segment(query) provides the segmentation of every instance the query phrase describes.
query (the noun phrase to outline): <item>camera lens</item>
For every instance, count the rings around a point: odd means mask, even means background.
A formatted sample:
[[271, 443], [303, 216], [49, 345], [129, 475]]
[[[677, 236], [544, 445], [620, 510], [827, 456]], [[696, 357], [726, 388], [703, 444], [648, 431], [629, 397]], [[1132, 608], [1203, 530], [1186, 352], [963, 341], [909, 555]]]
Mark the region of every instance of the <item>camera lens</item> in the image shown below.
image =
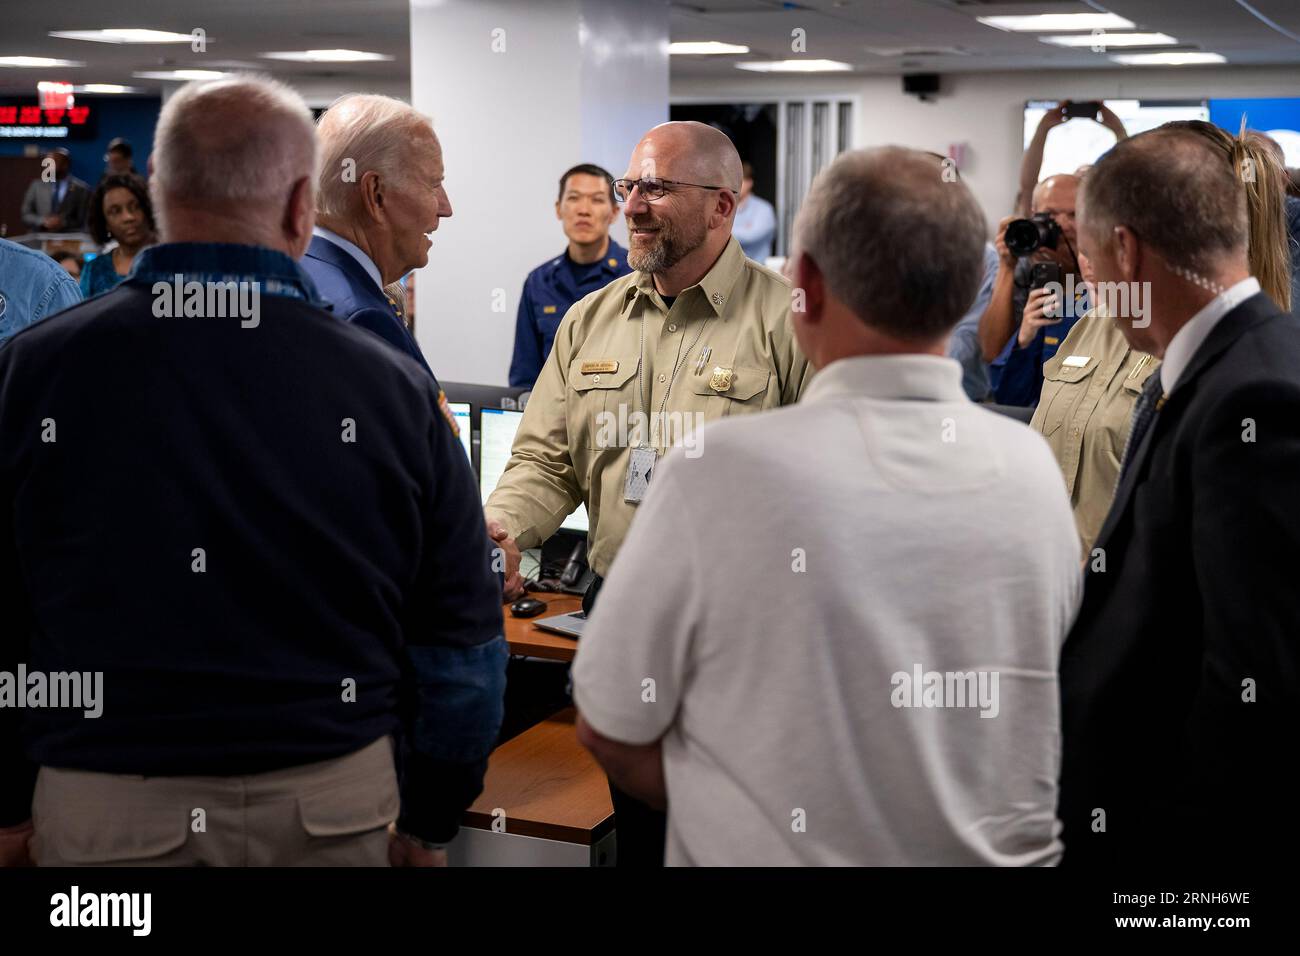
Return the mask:
[[1030, 254], [1042, 244], [1042, 234], [1038, 223], [1029, 219], [1017, 219], [1008, 224], [1004, 234], [1004, 242], [1007, 248], [1014, 256], [1021, 257]]
[[1060, 226], [1046, 213], [1039, 213], [1029, 219], [1017, 219], [1009, 223], [1004, 234], [1004, 241], [1008, 249], [1013, 255], [1020, 257], [1028, 255], [1040, 247], [1055, 249], [1060, 235]]

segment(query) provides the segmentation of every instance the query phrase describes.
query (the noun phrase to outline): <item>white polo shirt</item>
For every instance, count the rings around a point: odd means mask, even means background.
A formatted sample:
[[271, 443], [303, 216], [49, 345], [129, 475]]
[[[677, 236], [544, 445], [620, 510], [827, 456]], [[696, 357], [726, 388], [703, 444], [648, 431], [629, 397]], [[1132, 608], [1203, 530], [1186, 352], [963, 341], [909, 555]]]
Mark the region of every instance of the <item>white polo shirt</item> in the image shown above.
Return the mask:
[[609, 575], [579, 648], [573, 672], [575, 703], [596, 731], [618, 741], [640, 745], [662, 738], [669, 802], [668, 865], [1051, 864], [1061, 855], [1055, 811], [1059, 762], [1058, 656], [1082, 592], [1077, 535], [1060, 471], [1043, 439], [1022, 424], [977, 407], [963, 395], [960, 365], [947, 358], [913, 355], [843, 359], [821, 370], [798, 405], [710, 425], [693, 460], [676, 448], [661, 465]]

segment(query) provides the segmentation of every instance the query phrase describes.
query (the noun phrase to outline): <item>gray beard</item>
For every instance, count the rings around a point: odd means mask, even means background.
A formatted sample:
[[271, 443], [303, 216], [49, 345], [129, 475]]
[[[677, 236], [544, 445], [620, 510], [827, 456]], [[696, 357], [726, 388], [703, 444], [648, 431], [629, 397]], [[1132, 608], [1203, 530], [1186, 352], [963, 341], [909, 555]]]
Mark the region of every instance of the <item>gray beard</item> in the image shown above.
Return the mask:
[[661, 272], [675, 264], [668, 262], [668, 253], [664, 243], [660, 242], [645, 252], [629, 250], [628, 261], [632, 268], [638, 271], [653, 274]]
[[704, 243], [707, 233], [703, 228], [689, 245], [680, 233], [667, 227], [661, 227], [659, 238], [653, 247], [643, 252], [629, 248], [628, 261], [632, 268], [640, 272], [655, 274], [671, 269], [685, 256]]

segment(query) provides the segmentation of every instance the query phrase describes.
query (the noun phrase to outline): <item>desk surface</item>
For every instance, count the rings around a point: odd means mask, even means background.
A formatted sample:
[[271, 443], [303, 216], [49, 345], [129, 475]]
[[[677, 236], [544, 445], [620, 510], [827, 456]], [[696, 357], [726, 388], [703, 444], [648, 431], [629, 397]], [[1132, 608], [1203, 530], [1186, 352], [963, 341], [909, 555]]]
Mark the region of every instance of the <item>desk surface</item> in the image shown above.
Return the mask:
[[569, 707], [500, 746], [491, 756], [482, 794], [467, 811], [463, 822], [469, 826], [491, 830], [494, 810], [504, 810], [506, 833], [591, 845], [603, 838], [613, 826], [613, 810], [606, 777], [590, 753], [577, 742], [575, 730], [576, 711]]
[[545, 659], [573, 662], [576, 654], [578, 640], [537, 628], [533, 625], [537, 619], [581, 610], [582, 597], [563, 594], [539, 593], [531, 596], [548, 603], [547, 609], [533, 618], [516, 618], [511, 615], [508, 603], [503, 606], [505, 634], [511, 653]]

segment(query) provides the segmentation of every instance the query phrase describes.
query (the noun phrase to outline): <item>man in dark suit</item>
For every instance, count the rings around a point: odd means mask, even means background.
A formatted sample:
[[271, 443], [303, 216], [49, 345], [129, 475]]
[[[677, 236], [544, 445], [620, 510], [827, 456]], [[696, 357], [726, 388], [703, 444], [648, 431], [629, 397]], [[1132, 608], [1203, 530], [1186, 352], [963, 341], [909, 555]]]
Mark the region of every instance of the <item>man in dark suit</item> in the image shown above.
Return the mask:
[[[1114, 503], [1088, 562], [1084, 602], [1062, 653], [1063, 759], [1060, 801], [1067, 865], [1238, 863], [1290, 859], [1298, 844], [1294, 726], [1300, 691], [1300, 321], [1281, 312], [1249, 275], [1245, 179], [1193, 131], [1161, 128], [1119, 143], [1087, 173], [1081, 205], [1080, 248], [1096, 268], [1099, 290], [1131, 346], [1164, 359], [1137, 402]], [[1123, 310], [1109, 283], [1123, 283], [1147, 308]]]
[[384, 292], [384, 287], [428, 263], [429, 235], [453, 211], [442, 183], [444, 170], [440, 145], [428, 119], [404, 102], [384, 96], [357, 94], [341, 98], [319, 119], [317, 132], [322, 152], [317, 199], [317, 223], [303, 266], [338, 317], [367, 329], [429, 369], [417, 342], [404, 321], [399, 304]]
[[21, 214], [24, 223], [34, 232], [76, 232], [84, 230], [87, 218], [92, 191], [85, 182], [70, 174], [71, 156], [65, 148], [59, 147], [47, 152], [43, 160], [52, 163], [53, 181], [47, 181], [44, 177], [31, 181], [24, 196]]
[[0, 705], [0, 865], [25, 863], [29, 836], [38, 864], [437, 865], [478, 792], [502, 717], [505, 663], [500, 594], [473, 474], [427, 374], [416, 362], [322, 310], [314, 284], [296, 264], [311, 236], [316, 151], [310, 112], [297, 94], [274, 81], [250, 77], [187, 85], [171, 97], [159, 117], [151, 183], [167, 243], [145, 249], [119, 288], [22, 331], [0, 348], [0, 701], [13, 705], [14, 674], [78, 677], [59, 703], [19, 686], [30, 710]]

